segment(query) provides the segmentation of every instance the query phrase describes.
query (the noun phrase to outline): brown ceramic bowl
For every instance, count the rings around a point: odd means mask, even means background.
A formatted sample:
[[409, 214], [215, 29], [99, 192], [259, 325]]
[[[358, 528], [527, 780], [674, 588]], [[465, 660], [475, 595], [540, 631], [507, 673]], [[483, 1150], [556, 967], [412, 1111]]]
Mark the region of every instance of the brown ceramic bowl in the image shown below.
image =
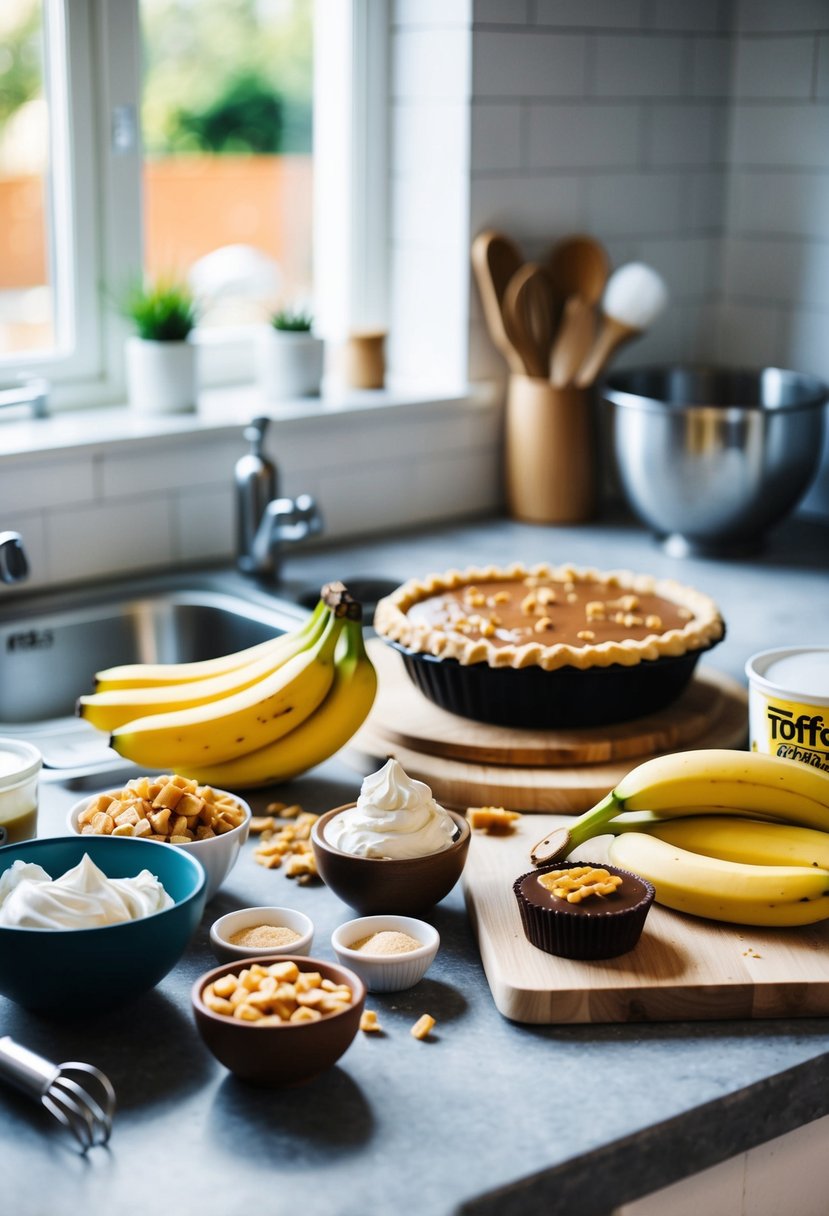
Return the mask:
[[[217, 1060], [242, 1080], [263, 1087], [297, 1084], [311, 1079], [335, 1064], [351, 1044], [357, 1033], [367, 990], [355, 973], [344, 967], [306, 956], [273, 955], [249, 960], [245, 963], [238, 960], [216, 968], [200, 976], [191, 990], [191, 1000], [197, 1026], [203, 1040]], [[319, 1021], [263, 1026], [214, 1013], [204, 1004], [201, 994], [208, 984], [229, 973], [237, 974], [253, 962], [266, 966], [293, 960], [301, 971], [319, 971], [323, 977], [349, 986], [354, 996], [352, 1005], [342, 1012], [325, 1015]]]
[[423, 857], [406, 859], [383, 859], [354, 856], [332, 846], [325, 837], [326, 828], [333, 818], [356, 804], [352, 803], [328, 811], [313, 824], [311, 841], [319, 873], [326, 885], [347, 904], [363, 915], [388, 913], [415, 915], [431, 908], [448, 894], [462, 873], [470, 843], [470, 829], [467, 820], [460, 813], [449, 811], [457, 827], [456, 837], [448, 848]]

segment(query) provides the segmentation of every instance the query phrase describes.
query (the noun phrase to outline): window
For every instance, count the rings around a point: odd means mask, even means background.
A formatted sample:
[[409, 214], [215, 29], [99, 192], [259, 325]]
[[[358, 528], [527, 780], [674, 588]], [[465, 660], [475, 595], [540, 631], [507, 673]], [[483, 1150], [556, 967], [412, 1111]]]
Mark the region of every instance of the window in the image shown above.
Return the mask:
[[[0, 383], [11, 384], [22, 373], [45, 375], [53, 384], [53, 406], [82, 406], [121, 398], [124, 324], [117, 312], [117, 295], [137, 274], [190, 276], [206, 303], [201, 337], [212, 346], [231, 340], [277, 305], [311, 305], [317, 314], [327, 313], [323, 297], [348, 296], [348, 275], [381, 297], [382, 189], [373, 190], [372, 225], [353, 221], [364, 212], [352, 200], [371, 177], [362, 129], [370, 129], [377, 153], [374, 179], [383, 183], [383, 138], [377, 124], [359, 121], [368, 106], [366, 48], [371, 41], [374, 67], [382, 67], [387, 0], [315, 0], [283, 0], [2, 0], [0, 21]], [[319, 275], [319, 232], [340, 259]], [[328, 79], [314, 84], [312, 65], [322, 57]], [[365, 266], [370, 265], [377, 281], [367, 286]], [[360, 245], [374, 245], [373, 257]]]
[[95, 300], [97, 261], [93, 237], [97, 205], [89, 186], [89, 177], [72, 171], [72, 158], [88, 166], [92, 160], [88, 9], [82, 0], [74, 10], [74, 89], [69, 85], [70, 39], [63, 5], [55, 0], [7, 0], [0, 10], [0, 258], [0, 376], [9, 381], [24, 373], [49, 368], [68, 378], [94, 376], [99, 369], [100, 338]]
[[190, 276], [205, 301], [204, 324], [209, 326], [261, 320], [275, 307], [308, 307], [312, 299], [312, 120], [313, 73], [312, 0], [139, 0], [144, 55], [141, 118], [144, 156], [142, 173], [144, 266], [150, 277]]

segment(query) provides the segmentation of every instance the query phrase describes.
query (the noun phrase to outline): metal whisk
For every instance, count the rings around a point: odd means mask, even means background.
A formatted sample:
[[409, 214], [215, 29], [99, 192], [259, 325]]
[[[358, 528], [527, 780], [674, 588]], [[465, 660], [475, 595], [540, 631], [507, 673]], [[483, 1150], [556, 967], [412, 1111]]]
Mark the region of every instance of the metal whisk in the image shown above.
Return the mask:
[[110, 1136], [116, 1104], [115, 1090], [106, 1075], [92, 1065], [73, 1061], [57, 1065], [16, 1043], [8, 1035], [0, 1038], [0, 1076], [21, 1091], [38, 1100], [75, 1137], [84, 1153], [93, 1146], [106, 1144]]

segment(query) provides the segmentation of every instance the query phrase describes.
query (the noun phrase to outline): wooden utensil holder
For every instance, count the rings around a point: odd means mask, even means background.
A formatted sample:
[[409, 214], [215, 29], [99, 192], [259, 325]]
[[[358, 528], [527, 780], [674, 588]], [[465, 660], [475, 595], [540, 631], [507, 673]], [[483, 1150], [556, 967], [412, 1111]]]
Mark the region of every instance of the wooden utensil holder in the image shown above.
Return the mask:
[[593, 400], [592, 389], [556, 389], [545, 379], [513, 374], [509, 381], [506, 408], [505, 443], [505, 484], [507, 507], [512, 518], [535, 523], [576, 523], [590, 520], [596, 511], [597, 479]]
[[386, 333], [381, 331], [351, 333], [343, 349], [341, 360], [342, 379], [346, 386], [357, 389], [380, 389], [384, 387], [385, 379], [385, 349]]

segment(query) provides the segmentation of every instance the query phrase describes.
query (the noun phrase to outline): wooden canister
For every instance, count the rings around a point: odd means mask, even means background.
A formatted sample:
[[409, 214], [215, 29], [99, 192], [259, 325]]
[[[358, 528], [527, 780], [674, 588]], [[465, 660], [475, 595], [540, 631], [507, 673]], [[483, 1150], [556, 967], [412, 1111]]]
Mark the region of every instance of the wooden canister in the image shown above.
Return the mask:
[[505, 442], [505, 490], [509, 513], [516, 519], [538, 523], [576, 523], [590, 520], [596, 511], [597, 461], [594, 427], [592, 390], [571, 388], [556, 389], [545, 379], [513, 374], [509, 381], [506, 406]]
[[381, 389], [385, 384], [385, 347], [386, 333], [382, 331], [353, 332], [347, 340], [342, 351], [341, 364], [342, 380], [346, 386], [359, 389]]

